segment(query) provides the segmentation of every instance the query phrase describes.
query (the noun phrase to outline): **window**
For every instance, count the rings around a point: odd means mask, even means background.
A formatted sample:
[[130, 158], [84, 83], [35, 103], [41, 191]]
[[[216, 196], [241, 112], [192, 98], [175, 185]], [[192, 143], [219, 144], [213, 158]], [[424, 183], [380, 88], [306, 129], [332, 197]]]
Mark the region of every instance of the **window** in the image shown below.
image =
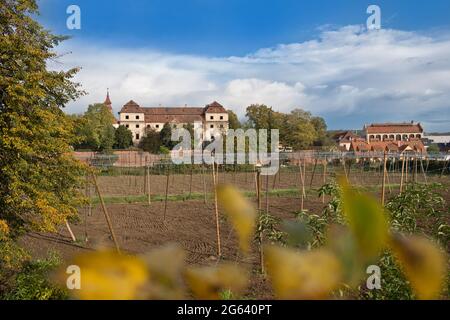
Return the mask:
[[147, 128], [150, 128], [150, 124], [147, 124]]
[[222, 125], [221, 123], [220, 128], [224, 128], [223, 123]]
[[139, 120], [139, 115], [136, 115], [136, 119]]
[[126, 128], [129, 128], [129, 126], [130, 125], [126, 124]]
[[157, 123], [156, 128], [159, 128], [159, 124], [158, 125]]
[[128, 120], [129, 119], [129, 115], [126, 115], [125, 118], [126, 119]]
[[210, 116], [210, 120], [214, 120], [214, 116]]
[[223, 120], [224, 117], [222, 116], [220, 116], [220, 120]]
[[138, 134], [136, 134], [136, 140], [139, 140], [140, 139], [140, 135]]
[[211, 123], [210, 128], [214, 128], [214, 125], [212, 124]]
[[139, 128], [139, 124], [136, 124], [136, 128]]

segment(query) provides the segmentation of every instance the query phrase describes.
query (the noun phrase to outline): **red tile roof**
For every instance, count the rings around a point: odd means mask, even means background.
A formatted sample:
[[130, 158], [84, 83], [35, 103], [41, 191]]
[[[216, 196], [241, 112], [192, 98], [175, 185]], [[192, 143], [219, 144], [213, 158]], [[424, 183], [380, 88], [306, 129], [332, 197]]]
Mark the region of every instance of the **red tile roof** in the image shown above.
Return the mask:
[[211, 113], [227, 113], [226, 109], [216, 101], [203, 107], [140, 107], [137, 103], [130, 99], [121, 109], [120, 113], [143, 113], [145, 117], [145, 122], [150, 123], [164, 123], [168, 122], [183, 123], [190, 123], [203, 120], [203, 116], [206, 112]]
[[227, 112], [223, 106], [218, 103], [218, 102], [215, 101], [210, 104], [206, 105], [205, 109], [204, 107], [205, 112], [210, 113], [225, 113]]
[[368, 134], [372, 134], [405, 133], [422, 133], [423, 129], [420, 123], [386, 123], [382, 124], [373, 124], [366, 126], [366, 131]]
[[349, 151], [360, 152], [365, 152], [369, 151], [382, 152], [386, 151], [391, 152], [398, 152], [398, 151], [402, 152], [409, 147], [416, 152], [425, 153], [426, 151], [425, 147], [420, 139], [415, 140], [407, 141], [398, 141], [394, 142], [390, 141], [373, 141], [369, 142], [361, 141], [352, 141], [350, 147]]

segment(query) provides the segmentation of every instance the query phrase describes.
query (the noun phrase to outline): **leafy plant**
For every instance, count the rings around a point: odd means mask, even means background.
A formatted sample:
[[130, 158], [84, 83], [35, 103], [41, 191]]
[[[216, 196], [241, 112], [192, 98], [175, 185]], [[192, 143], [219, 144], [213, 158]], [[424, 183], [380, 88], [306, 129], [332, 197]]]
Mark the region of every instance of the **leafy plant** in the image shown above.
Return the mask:
[[418, 232], [431, 235], [437, 239], [443, 244], [448, 243], [450, 234], [448, 225], [445, 219], [448, 212], [445, 212], [446, 202], [439, 192], [443, 190], [442, 184], [422, 184], [414, 183], [406, 187], [405, 191], [389, 200], [386, 205], [386, 209], [389, 211], [391, 220], [391, 227], [398, 231], [410, 233]]
[[23, 268], [15, 277], [12, 289], [7, 292], [2, 298], [6, 300], [59, 300], [68, 298], [68, 293], [63, 289], [53, 284], [48, 280], [49, 274], [59, 266], [61, 262], [60, 258], [55, 253], [51, 253], [47, 259], [32, 261], [28, 262]]

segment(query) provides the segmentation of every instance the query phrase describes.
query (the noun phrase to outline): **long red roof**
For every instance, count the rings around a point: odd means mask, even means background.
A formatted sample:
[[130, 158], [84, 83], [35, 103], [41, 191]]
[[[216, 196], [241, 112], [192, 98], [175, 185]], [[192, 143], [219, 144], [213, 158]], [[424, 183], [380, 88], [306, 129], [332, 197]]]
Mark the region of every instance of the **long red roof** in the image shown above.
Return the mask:
[[422, 133], [423, 129], [420, 123], [387, 123], [383, 124], [372, 124], [366, 127], [366, 131], [368, 134], [372, 134], [405, 133]]

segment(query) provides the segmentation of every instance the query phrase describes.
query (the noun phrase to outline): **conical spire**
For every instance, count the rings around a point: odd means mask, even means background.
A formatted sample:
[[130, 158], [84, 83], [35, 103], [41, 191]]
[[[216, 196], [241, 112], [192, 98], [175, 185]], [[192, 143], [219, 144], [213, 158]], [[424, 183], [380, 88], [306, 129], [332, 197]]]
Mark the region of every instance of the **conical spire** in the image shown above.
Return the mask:
[[104, 104], [109, 107], [110, 106], [112, 105], [109, 95], [109, 87], [107, 90], [107, 94]]

